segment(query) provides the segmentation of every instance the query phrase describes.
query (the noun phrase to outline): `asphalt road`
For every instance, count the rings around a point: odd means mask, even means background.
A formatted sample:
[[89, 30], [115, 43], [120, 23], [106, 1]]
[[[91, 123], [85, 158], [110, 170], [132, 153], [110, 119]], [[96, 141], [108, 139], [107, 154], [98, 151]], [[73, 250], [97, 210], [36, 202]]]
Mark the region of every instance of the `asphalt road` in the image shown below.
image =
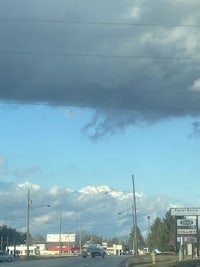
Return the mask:
[[44, 259], [25, 261], [23, 261], [17, 260], [13, 262], [0, 262], [0, 267], [5, 267], [3, 266], [10, 267], [95, 267], [118, 267], [122, 266], [121, 263], [125, 260], [125, 256], [108, 256], [104, 258], [100, 257], [91, 258], [91, 257], [86, 258], [78, 257], [68, 257], [62, 258]]

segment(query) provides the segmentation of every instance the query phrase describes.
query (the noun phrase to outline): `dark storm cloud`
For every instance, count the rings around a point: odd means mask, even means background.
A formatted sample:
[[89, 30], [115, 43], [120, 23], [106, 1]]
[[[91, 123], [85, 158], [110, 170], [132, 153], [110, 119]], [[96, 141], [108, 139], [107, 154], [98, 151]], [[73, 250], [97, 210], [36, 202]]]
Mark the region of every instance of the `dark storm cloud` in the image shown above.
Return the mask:
[[91, 107], [97, 110], [94, 117], [85, 127], [94, 137], [103, 135], [108, 131], [113, 132], [117, 128], [143, 121], [150, 123], [163, 118], [191, 116], [198, 116], [200, 111], [199, 101], [200, 86], [198, 82], [200, 78], [200, 50], [199, 46], [200, 38], [200, 4], [198, 0], [189, 1], [171, 0], [149, 1], [145, 0], [131, 1], [118, 0], [112, 1], [77, 0], [69, 1], [26, 1], [22, 0], [14, 1], [3, 0], [0, 4], [0, 35], [0, 101], [12, 102], [41, 103], [56, 105], [69, 105], [85, 107]]
[[196, 122], [193, 122], [192, 126], [192, 130], [190, 134], [189, 133], [188, 137], [198, 137], [199, 139], [200, 135], [200, 122], [198, 121], [194, 121]]

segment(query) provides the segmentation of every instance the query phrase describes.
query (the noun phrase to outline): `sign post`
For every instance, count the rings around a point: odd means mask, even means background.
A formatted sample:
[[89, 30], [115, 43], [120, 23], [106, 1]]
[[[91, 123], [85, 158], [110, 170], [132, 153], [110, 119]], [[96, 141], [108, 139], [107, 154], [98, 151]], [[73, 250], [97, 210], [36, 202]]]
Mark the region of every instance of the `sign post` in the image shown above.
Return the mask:
[[184, 243], [183, 236], [181, 236], [180, 244], [179, 253], [179, 261], [183, 261], [184, 257]]
[[185, 240], [189, 241], [191, 244], [195, 242], [190, 240], [196, 240], [197, 246], [197, 254], [199, 257], [199, 249], [198, 228], [198, 216], [200, 216], [200, 208], [196, 208], [194, 207], [190, 208], [186, 208], [182, 207], [184, 208], [171, 208], [171, 216], [175, 216], [176, 218], [176, 243], [179, 235], [180, 246], [179, 249], [179, 261], [183, 260], [184, 254], [184, 246]]

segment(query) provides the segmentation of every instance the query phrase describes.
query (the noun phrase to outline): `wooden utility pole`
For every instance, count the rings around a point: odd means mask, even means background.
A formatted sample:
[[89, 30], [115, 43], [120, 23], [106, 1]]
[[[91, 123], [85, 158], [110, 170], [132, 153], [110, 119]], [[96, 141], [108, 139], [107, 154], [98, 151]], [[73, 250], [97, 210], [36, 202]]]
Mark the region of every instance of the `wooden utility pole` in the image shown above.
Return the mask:
[[138, 244], [137, 229], [137, 221], [136, 206], [135, 188], [134, 177], [134, 175], [132, 175], [133, 189], [133, 232], [134, 230], [133, 245], [134, 255], [137, 256], [138, 256]]
[[30, 235], [29, 231], [30, 219], [30, 201], [31, 203], [30, 196], [30, 192], [28, 189], [27, 200], [27, 241], [26, 239], [27, 246], [27, 250], [26, 255], [29, 256], [29, 246], [30, 240], [29, 235]]

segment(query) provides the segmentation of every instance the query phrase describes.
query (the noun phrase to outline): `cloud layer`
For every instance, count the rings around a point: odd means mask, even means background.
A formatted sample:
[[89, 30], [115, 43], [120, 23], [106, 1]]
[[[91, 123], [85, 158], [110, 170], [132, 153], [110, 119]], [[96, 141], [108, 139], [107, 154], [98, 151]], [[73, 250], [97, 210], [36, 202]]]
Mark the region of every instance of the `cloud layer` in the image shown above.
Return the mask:
[[[99, 235], [105, 238], [118, 237], [127, 239], [133, 224], [132, 204], [133, 198], [132, 193], [126, 192], [119, 192], [108, 186], [104, 185], [97, 187], [89, 186], [76, 191], [69, 189], [58, 187], [54, 187], [47, 190], [38, 185], [27, 182], [23, 184], [11, 184], [4, 182], [0, 182], [1, 210], [1, 214], [0, 225], [5, 224], [20, 231], [26, 232], [27, 200], [27, 196], [28, 188], [30, 191], [31, 204], [30, 213], [30, 231], [32, 235], [40, 234], [44, 235], [48, 233], [59, 233], [60, 221], [61, 214], [62, 231], [76, 233], [80, 228], [85, 232]], [[144, 235], [148, 230], [148, 221], [147, 217], [151, 216], [151, 223], [157, 215], [162, 218], [166, 213], [170, 206], [176, 204], [171, 202], [166, 197], [157, 196], [151, 197], [145, 196], [141, 193], [136, 193], [138, 225], [141, 231]], [[51, 207], [47, 207], [44, 205], [51, 205]]]
[[3, 0], [0, 4], [1, 33], [0, 52], [0, 100], [4, 102], [31, 103], [36, 103], [56, 105], [68, 105], [93, 108], [97, 112], [85, 128], [86, 133], [95, 138], [113, 130], [140, 122], [152, 123], [161, 119], [173, 117], [195, 116], [199, 115], [199, 94], [200, 90], [199, 81], [200, 77], [199, 60], [200, 51], [199, 47], [200, 37], [199, 29], [200, 21], [200, 4], [198, 0], [188, 1], [163, 0], [159, 1], [137, 0], [131, 2], [127, 0], [97, 1], [39, 1], [28, 2], [24, 0], [13, 2]]

